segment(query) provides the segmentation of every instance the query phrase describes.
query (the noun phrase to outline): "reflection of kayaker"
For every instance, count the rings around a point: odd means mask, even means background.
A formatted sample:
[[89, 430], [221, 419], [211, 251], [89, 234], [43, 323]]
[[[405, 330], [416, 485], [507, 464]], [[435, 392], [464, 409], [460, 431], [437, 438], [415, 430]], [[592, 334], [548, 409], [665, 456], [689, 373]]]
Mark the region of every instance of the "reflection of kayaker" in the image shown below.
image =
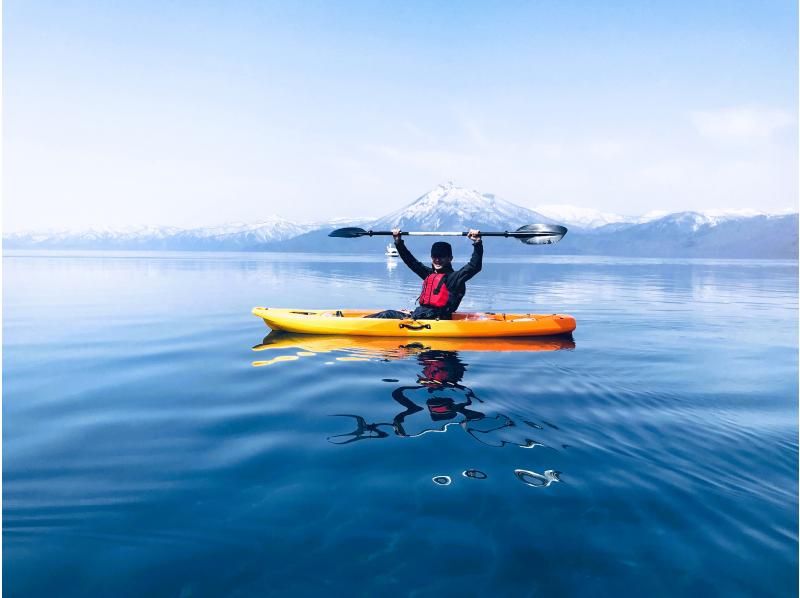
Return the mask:
[[[470, 408], [474, 401], [483, 402], [471, 389], [460, 384], [467, 368], [455, 351], [427, 350], [417, 354], [417, 359], [422, 368], [415, 385], [397, 387], [392, 393], [392, 398], [406, 409], [395, 415], [391, 422], [381, 422], [369, 423], [363, 416], [352, 414], [336, 414], [336, 416], [353, 418], [357, 427], [353, 431], [328, 437], [328, 441], [334, 444], [349, 444], [361, 440], [389, 438], [391, 434], [407, 438], [416, 438], [432, 432], [446, 432], [450, 426], [457, 425], [473, 438], [483, 444], [496, 447], [511, 445], [530, 449], [544, 444], [526, 437], [523, 443], [498, 438], [492, 433], [505, 428], [514, 428], [517, 424], [509, 417], [502, 414], [490, 416]], [[525, 485], [537, 487], [546, 487], [560, 480], [560, 471], [546, 470], [541, 474], [525, 469], [514, 469], [514, 475]], [[427, 426], [418, 431], [410, 431], [408, 422], [414, 416], [423, 412], [427, 410], [430, 421], [440, 425], [431, 427], [426, 418], [416, 418], [416, 425]], [[474, 469], [467, 469], [462, 472], [462, 477], [480, 480], [488, 478], [487, 473]], [[436, 475], [431, 479], [436, 485], [449, 486], [453, 480], [449, 475]], [[541, 427], [531, 422], [523, 420], [525, 424], [541, 429]]]
[[427, 429], [415, 434], [408, 434], [404, 424], [406, 417], [423, 410], [411, 397], [416, 393], [421, 393], [426, 405], [431, 420], [435, 422], [454, 420], [458, 415], [463, 416], [464, 422], [484, 418], [483, 413], [468, 409], [474, 399], [480, 402], [471, 389], [459, 384], [465, 372], [466, 368], [456, 353], [445, 351], [426, 351], [419, 354], [417, 358], [423, 369], [418, 378], [418, 385], [399, 387], [392, 392], [392, 398], [407, 409], [395, 417], [393, 422], [396, 434], [400, 436], [418, 436], [431, 431], [444, 431], [447, 426], [437, 430]]
[[[416, 385], [398, 387], [392, 393], [392, 398], [405, 408], [393, 418], [392, 422], [369, 423], [362, 416], [351, 414], [337, 414], [338, 416], [355, 418], [357, 427], [355, 431], [330, 437], [332, 443], [345, 444], [360, 440], [387, 437], [389, 430], [402, 437], [417, 437], [432, 432], [445, 432], [449, 426], [457, 424], [478, 440], [472, 432], [470, 423], [486, 419], [485, 414], [469, 408], [474, 401], [482, 402], [471, 389], [459, 383], [467, 368], [455, 352], [434, 350], [421, 352], [416, 358], [423, 368]], [[407, 421], [409, 417], [427, 410], [431, 422], [446, 422], [438, 427], [424, 427], [420, 430], [410, 432]], [[513, 425], [509, 417], [501, 415], [487, 420], [488, 426], [481, 426], [480, 434]], [[331, 439], [351, 437], [342, 441]], [[421, 420], [418, 425], [425, 425]]]

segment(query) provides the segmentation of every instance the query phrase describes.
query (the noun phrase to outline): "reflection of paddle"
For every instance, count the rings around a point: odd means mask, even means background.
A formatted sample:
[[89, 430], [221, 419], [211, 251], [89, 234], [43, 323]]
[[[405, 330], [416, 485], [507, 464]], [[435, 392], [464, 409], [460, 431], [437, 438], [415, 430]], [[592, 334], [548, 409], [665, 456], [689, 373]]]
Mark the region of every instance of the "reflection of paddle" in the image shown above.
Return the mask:
[[[515, 231], [491, 232], [481, 232], [481, 236], [488, 237], [508, 237], [515, 238], [526, 244], [552, 244], [558, 242], [567, 232], [567, 228], [559, 225], [541, 224], [530, 224], [521, 227]], [[328, 236], [342, 238], [355, 238], [365, 236], [392, 236], [392, 231], [380, 231], [366, 230], [356, 227], [347, 227], [332, 231]], [[467, 236], [469, 232], [409, 232], [403, 231], [399, 234], [406, 236]]]

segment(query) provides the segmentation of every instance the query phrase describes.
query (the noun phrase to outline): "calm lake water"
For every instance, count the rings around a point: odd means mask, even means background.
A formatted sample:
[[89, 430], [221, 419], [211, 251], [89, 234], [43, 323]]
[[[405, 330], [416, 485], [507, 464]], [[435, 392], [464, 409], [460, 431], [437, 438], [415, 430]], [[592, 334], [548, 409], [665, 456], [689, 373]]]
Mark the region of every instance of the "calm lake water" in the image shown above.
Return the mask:
[[[461, 309], [571, 313], [579, 323], [572, 341], [529, 343], [496, 352], [477, 346], [307, 344], [293, 347], [271, 337], [262, 321], [250, 315], [252, 306], [401, 308], [410, 306], [420, 280], [383, 256], [306, 256], [297, 254], [87, 253], [7, 253], [4, 259], [3, 402], [3, 590], [7, 596], [125, 596], [412, 595], [417, 596], [796, 595], [798, 558], [798, 263], [550, 257], [533, 247], [530, 260], [489, 260], [471, 284]], [[503, 244], [487, 242], [487, 257]]]

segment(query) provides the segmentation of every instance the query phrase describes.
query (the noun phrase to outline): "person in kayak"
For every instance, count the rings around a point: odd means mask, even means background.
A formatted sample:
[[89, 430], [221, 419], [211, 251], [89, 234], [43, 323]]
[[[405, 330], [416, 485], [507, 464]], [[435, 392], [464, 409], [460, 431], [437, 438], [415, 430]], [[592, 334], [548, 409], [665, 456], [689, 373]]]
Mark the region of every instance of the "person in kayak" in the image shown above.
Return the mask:
[[473, 251], [469, 262], [457, 271], [452, 268], [452, 246], [446, 242], [434, 242], [431, 248], [431, 267], [427, 266], [418, 261], [406, 246], [402, 238], [400, 228], [392, 229], [395, 246], [403, 262], [423, 280], [422, 291], [418, 299], [419, 305], [413, 312], [394, 310], [387, 310], [366, 316], [372, 318], [431, 320], [435, 319], [449, 320], [457, 309], [466, 292], [466, 282], [482, 270], [483, 247], [480, 230], [471, 229], [466, 236], [473, 242]]

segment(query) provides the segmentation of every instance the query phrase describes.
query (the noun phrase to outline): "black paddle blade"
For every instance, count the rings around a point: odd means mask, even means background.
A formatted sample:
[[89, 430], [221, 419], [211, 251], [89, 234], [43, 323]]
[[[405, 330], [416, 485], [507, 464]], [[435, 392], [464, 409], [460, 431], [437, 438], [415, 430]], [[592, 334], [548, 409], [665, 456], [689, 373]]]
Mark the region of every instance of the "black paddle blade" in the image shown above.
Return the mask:
[[337, 229], [328, 234], [329, 237], [350, 238], [355, 238], [370, 234], [366, 230], [356, 227], [347, 227], [343, 228]]
[[532, 224], [521, 227], [511, 234], [524, 243], [532, 245], [547, 244], [553, 244], [559, 242], [567, 232], [567, 228], [559, 225], [543, 224]]

